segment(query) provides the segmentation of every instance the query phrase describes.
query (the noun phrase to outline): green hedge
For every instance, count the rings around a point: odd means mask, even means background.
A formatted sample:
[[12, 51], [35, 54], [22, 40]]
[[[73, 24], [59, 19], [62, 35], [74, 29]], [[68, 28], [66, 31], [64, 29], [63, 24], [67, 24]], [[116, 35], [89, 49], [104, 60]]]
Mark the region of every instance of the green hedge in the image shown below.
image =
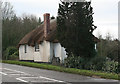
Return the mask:
[[[58, 71], [63, 72], [72, 73], [81, 75], [90, 76], [98, 76], [102, 78], [111, 79], [120, 80], [120, 78], [119, 76], [118, 78], [118, 74], [112, 73], [107, 73], [96, 71], [87, 70], [83, 70], [72, 68], [66, 68], [62, 67], [49, 64], [41, 63], [36, 63], [28, 62], [18, 61], [6, 60], [1, 61], [4, 63], [14, 64], [26, 66], [37, 68], [40, 68], [45, 69]], [[120, 77], [120, 73], [119, 75]]]

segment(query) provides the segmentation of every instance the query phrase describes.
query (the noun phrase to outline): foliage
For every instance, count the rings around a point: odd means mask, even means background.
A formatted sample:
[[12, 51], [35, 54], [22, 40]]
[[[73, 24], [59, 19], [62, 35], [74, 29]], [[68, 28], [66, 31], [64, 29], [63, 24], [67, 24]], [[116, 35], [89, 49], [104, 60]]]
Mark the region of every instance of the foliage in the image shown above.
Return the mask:
[[72, 56], [69, 56], [69, 57], [65, 59], [65, 64], [64, 62], [65, 67], [74, 68], [76, 68], [83, 69], [85, 61], [84, 58], [77, 56], [79, 57], [77, 57], [72, 54]]
[[114, 79], [118, 80], [119, 79], [118, 74], [112, 73], [106, 73], [95, 71], [88, 70], [84, 70], [72, 68], [66, 68], [53, 65], [41, 63], [35, 63], [27, 62], [15, 61], [11, 60], [13, 61], [9, 60], [4, 60], [1, 62], [5, 63], [14, 64], [26, 66], [38, 68], [42, 69], [40, 68], [44, 69], [53, 70], [57, 71], [70, 73], [82, 75], [89, 76], [98, 76], [102, 78], [110, 79]]
[[100, 41], [101, 42], [97, 43], [97, 55], [98, 57], [102, 57], [105, 59], [103, 60], [107, 60], [103, 63], [105, 64], [101, 66], [104, 66], [102, 67], [102, 71], [108, 72], [112, 72], [119, 73], [119, 72], [118, 68], [119, 69], [118, 65], [119, 57], [117, 56], [120, 56], [119, 53], [120, 55], [119, 51], [120, 53], [120, 48], [119, 50], [120, 44], [119, 46], [120, 42], [118, 39], [112, 39], [112, 38], [109, 33], [105, 36], [107, 37], [103, 39], [100, 34], [100, 36], [99, 37]]
[[65, 60], [65, 65], [64, 63], [65, 67], [73, 68], [82, 69], [97, 71], [102, 71], [106, 72], [119, 73], [118, 70], [118, 62], [112, 61], [108, 58], [101, 56], [95, 56], [94, 58], [90, 59], [85, 59], [81, 57], [77, 57], [72, 55], [73, 56], [71, 56], [66, 59]]
[[90, 70], [96, 70], [94, 71], [98, 70], [102, 70], [102, 68], [105, 62], [105, 58], [103, 57], [97, 57], [97, 56], [91, 59], [89, 59], [83, 58], [78, 56], [78, 57], [71, 55], [73, 56], [68, 57], [65, 61], [65, 66], [71, 68], [85, 69]]
[[[41, 24], [41, 20], [39, 17], [39, 20], [36, 16], [32, 15], [29, 15], [23, 14], [23, 17], [17, 17], [14, 11], [13, 7], [10, 2], [4, 2], [0, 1], [0, 7], [2, 10], [2, 49], [3, 51], [1, 52], [5, 52], [6, 49], [10, 46], [17, 46], [19, 42], [26, 34], [34, 29], [39, 25]], [[3, 58], [7, 58], [5, 56], [5, 53], [2, 54]]]
[[4, 19], [3, 22], [3, 34], [2, 32], [3, 39], [2, 37], [3, 45], [3, 52], [7, 47], [12, 46], [17, 46], [17, 45], [22, 38], [29, 32], [33, 30], [35, 28], [40, 24], [35, 16], [31, 15], [32, 16], [25, 16], [22, 18], [20, 18], [15, 16], [11, 19], [10, 20], [8, 19]]
[[112, 61], [108, 59], [105, 63], [103, 67], [102, 66], [102, 71], [109, 72], [113, 72], [118, 73], [118, 62]]
[[3, 59], [10, 60], [18, 59], [18, 49], [14, 47], [9, 47], [4, 51], [4, 55]]
[[120, 56], [118, 52], [120, 52], [120, 48], [119, 50], [120, 44], [119, 46], [120, 42], [118, 39], [111, 39], [113, 38], [109, 36], [109, 33], [107, 37], [106, 35], [106, 37], [104, 40], [101, 36], [99, 39], [100, 41], [101, 42], [97, 43], [97, 56], [101, 56], [110, 58], [111, 60], [118, 61], [118, 56]]
[[58, 14], [57, 21], [57, 37], [63, 47], [65, 47], [67, 52], [68, 56], [71, 56], [71, 54], [74, 54], [74, 56], [78, 56], [88, 58], [94, 57], [95, 55], [95, 51], [94, 46], [95, 48], [95, 43], [93, 39], [93, 35], [92, 33], [96, 27], [96, 26], [93, 25], [93, 16], [92, 18], [93, 12], [93, 8], [91, 6], [91, 2], [79, 2], [81, 3], [75, 2], [61, 2], [63, 3], [59, 4]]
[[[97, 56], [93, 58], [87, 63], [88, 65], [87, 64], [86, 69], [98, 71], [101, 71], [103, 66], [106, 61], [106, 58], [101, 56]], [[87, 67], [88, 67], [88, 68], [87, 69]]]

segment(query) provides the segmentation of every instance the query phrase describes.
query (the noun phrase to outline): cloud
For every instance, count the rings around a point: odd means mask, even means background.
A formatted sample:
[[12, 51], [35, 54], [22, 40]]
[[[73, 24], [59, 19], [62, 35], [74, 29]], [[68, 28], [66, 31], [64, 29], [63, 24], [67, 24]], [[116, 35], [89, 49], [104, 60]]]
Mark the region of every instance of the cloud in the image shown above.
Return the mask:
[[94, 24], [98, 27], [94, 32], [95, 35], [99, 34], [97, 33], [100, 32], [103, 36], [104, 38], [107, 32], [108, 34], [108, 32], [113, 36], [116, 38], [118, 38], [118, 1], [120, 0], [92, 0], [92, 5], [94, 13], [93, 18], [94, 16]]
[[22, 13], [33, 14], [38, 16], [36, 17], [42, 17], [40, 18], [44, 19], [42, 18], [44, 13], [50, 13], [52, 15], [56, 16], [57, 14], [59, 0], [10, 0], [10, 1], [14, 6], [14, 8], [18, 16], [22, 15]]
[[[109, 32], [115, 36], [113, 37], [118, 37], [117, 33], [118, 29], [118, 4], [119, 0], [92, 0], [92, 5], [94, 14], [93, 16], [94, 24], [98, 27], [95, 31], [94, 34], [97, 34], [97, 31], [100, 31], [102, 34], [104, 36], [106, 32]], [[43, 21], [43, 14], [47, 12], [51, 14], [52, 15], [57, 16], [58, 4], [61, 1], [59, 0], [3, 0], [6, 1], [10, 1], [13, 6], [14, 6], [15, 11], [19, 17], [23, 13], [33, 14], [36, 15], [37, 17], [41, 17]]]

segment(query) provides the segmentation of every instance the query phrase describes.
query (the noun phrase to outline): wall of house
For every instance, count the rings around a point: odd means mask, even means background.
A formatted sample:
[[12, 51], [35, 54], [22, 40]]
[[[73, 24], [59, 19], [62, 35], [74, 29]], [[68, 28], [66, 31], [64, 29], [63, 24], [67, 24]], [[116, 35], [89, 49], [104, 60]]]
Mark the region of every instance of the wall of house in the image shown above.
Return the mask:
[[62, 47], [61, 50], [61, 61], [63, 64], [66, 57], [67, 59], [67, 55], [65, 54], [67, 54], [64, 47]]
[[43, 62], [50, 62], [50, 42], [46, 41], [44, 41], [43, 44]]
[[19, 48], [19, 59], [22, 60], [34, 60], [36, 62], [51, 62], [52, 60], [53, 54], [55, 57], [59, 57], [62, 63], [63, 63], [65, 58], [67, 57], [66, 52], [64, 47], [61, 47], [60, 43], [52, 43], [47, 41], [43, 41], [40, 45], [39, 43], [39, 51], [35, 52], [35, 47], [32, 47], [27, 45], [26, 49], [27, 47], [27, 53], [25, 53], [25, 49], [24, 45], [21, 45]]
[[34, 49], [34, 53], [33, 51], [34, 57], [34, 61], [37, 62], [41, 62], [42, 61], [43, 51], [43, 44], [39, 44], [39, 51], [35, 51], [35, 47], [33, 47]]
[[44, 41], [40, 44], [39, 45], [39, 51], [35, 52], [35, 49], [34, 52], [34, 61], [37, 62], [50, 62], [49, 58], [50, 60], [50, 42]]
[[59, 43], [55, 43], [53, 44], [54, 48], [54, 53], [55, 57], [59, 57], [61, 61], [61, 45]]
[[51, 62], [54, 54], [53, 55], [53, 51], [54, 45], [53, 47], [54, 43], [50, 42], [50, 57], [49, 61]]
[[19, 50], [19, 59], [22, 60], [34, 60], [34, 56], [33, 51], [34, 53], [34, 48], [30, 46], [26, 45], [26, 54], [25, 51], [25, 46], [24, 45], [20, 45]]
[[60, 43], [55, 43], [53, 44], [54, 48], [53, 46], [54, 52], [55, 57], [59, 57], [60, 58], [60, 62], [63, 63], [64, 63], [64, 59], [67, 58], [66, 52], [64, 47], [62, 47]]

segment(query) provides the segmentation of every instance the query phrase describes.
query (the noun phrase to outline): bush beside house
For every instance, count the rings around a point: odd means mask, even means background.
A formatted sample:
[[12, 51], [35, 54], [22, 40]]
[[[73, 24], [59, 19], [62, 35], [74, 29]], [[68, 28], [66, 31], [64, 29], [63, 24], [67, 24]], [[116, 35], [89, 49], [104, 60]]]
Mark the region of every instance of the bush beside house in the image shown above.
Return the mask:
[[17, 48], [12, 46], [13, 47], [9, 47], [4, 51], [3, 56], [4, 54], [3, 59], [8, 60], [18, 60], [19, 56], [19, 53]]

